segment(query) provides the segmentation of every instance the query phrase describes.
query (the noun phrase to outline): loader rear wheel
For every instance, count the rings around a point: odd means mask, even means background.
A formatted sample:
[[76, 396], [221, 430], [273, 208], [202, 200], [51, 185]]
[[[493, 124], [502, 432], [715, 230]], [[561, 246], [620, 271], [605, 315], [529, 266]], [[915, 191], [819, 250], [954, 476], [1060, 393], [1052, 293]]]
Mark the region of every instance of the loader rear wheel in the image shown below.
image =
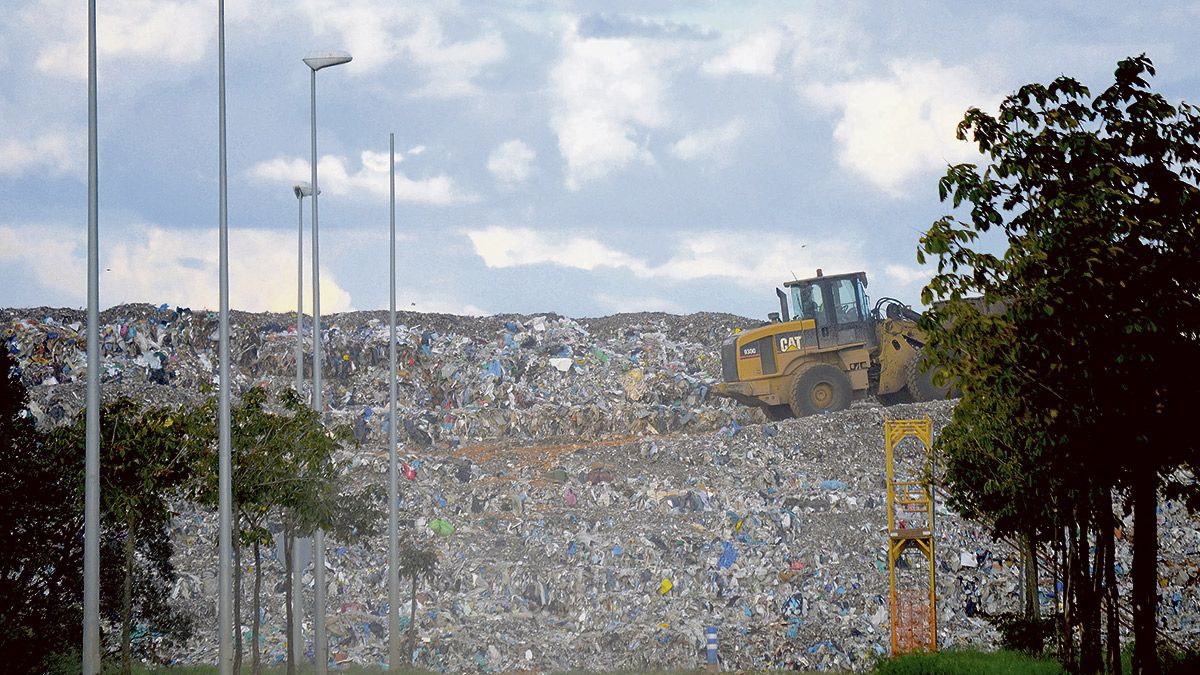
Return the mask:
[[791, 418], [793, 415], [792, 409], [786, 404], [776, 405], [767, 406], [762, 408], [764, 414], [767, 419], [772, 422], [785, 420]]
[[937, 400], [944, 400], [950, 395], [957, 396], [957, 391], [953, 391], [949, 383], [935, 384], [935, 379], [941, 368], [936, 365], [922, 371], [924, 357], [923, 350], [918, 350], [907, 366], [907, 388], [916, 402], [921, 402]]
[[790, 405], [793, 412], [797, 417], [843, 410], [849, 407], [852, 397], [852, 387], [848, 377], [839, 369], [829, 364], [817, 363], [800, 372], [796, 377], [793, 385]]

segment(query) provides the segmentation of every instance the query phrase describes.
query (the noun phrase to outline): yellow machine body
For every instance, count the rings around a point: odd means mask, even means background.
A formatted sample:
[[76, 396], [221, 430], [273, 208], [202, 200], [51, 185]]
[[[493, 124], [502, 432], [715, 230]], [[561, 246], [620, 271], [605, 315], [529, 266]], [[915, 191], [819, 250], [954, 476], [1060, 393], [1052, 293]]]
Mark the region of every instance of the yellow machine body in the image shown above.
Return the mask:
[[817, 277], [785, 283], [788, 292], [778, 289], [781, 314], [772, 314], [772, 322], [732, 334], [722, 344], [723, 381], [713, 388], [714, 395], [732, 398], [746, 405], [761, 407], [772, 420], [846, 408], [853, 400], [870, 395], [896, 399], [925, 400], [945, 396], [946, 390], [934, 387], [930, 378], [915, 366], [926, 337], [917, 325], [918, 314], [897, 301], [886, 297], [872, 308], [868, 306], [865, 272]]

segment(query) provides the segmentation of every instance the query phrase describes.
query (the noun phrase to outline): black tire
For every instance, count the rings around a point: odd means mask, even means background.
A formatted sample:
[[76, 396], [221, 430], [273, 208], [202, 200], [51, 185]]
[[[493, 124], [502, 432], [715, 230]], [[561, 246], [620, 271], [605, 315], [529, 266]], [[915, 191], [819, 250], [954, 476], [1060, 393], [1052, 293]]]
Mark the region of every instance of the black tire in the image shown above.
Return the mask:
[[775, 422], [785, 420], [793, 417], [793, 412], [788, 404], [766, 406], [762, 408], [764, 414], [768, 421]]
[[843, 371], [829, 364], [819, 363], [802, 370], [796, 377], [793, 385], [790, 406], [795, 416], [799, 417], [843, 410], [849, 407], [852, 399], [852, 388], [848, 377]]
[[940, 385], [935, 384], [935, 377], [941, 369], [940, 367], [930, 367], [926, 370], [922, 370], [925, 364], [923, 350], [918, 350], [907, 366], [907, 388], [915, 402], [921, 402], [947, 399], [952, 391], [949, 382]]

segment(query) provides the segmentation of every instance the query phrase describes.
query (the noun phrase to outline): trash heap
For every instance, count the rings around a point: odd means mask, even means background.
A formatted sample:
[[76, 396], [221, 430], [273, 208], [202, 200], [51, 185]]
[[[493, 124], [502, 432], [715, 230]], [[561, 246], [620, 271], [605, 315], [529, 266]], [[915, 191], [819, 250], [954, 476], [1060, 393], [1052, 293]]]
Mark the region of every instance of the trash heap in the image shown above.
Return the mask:
[[[766, 424], [758, 413], [706, 395], [719, 373], [718, 343], [733, 328], [754, 323], [724, 314], [628, 315], [575, 321], [553, 315], [471, 318], [404, 313], [399, 342], [401, 459], [411, 468], [399, 485], [403, 531], [437, 548], [440, 558], [438, 578], [417, 588], [417, 664], [443, 672], [560, 671], [694, 666], [704, 663], [704, 628], [716, 625], [723, 667], [866, 671], [890, 645], [883, 421], [930, 416], [936, 433], [950, 420], [952, 402], [881, 407], [868, 399], [841, 413]], [[210, 313], [137, 305], [114, 308], [103, 315], [105, 396], [129, 394], [157, 403], [194, 404], [216, 375], [216, 319]], [[328, 418], [353, 426], [359, 443], [342, 449], [357, 484], [387, 484], [387, 313], [336, 314], [325, 323]], [[1014, 549], [938, 503], [936, 528], [939, 638], [940, 645], [993, 647], [997, 636], [981, 615], [1020, 608], [1020, 569]], [[386, 505], [379, 503], [380, 529], [354, 542], [327, 542], [328, 626], [331, 658], [338, 663], [382, 664], [386, 658], [388, 626]], [[47, 427], [69, 418], [83, 405], [82, 312], [58, 310], [2, 310], [0, 321], [34, 399], [29, 410]], [[198, 618], [195, 640], [168, 656], [178, 664], [216, 661], [217, 517], [182, 503], [172, 527], [179, 577], [171, 597]], [[1200, 527], [1177, 503], [1166, 502], [1160, 513], [1162, 606], [1164, 629], [1182, 644], [1200, 644], [1200, 596], [1196, 585]], [[296, 327], [288, 316], [233, 313], [234, 389], [260, 385], [277, 390], [293, 383]], [[282, 554], [271, 550], [265, 563], [261, 647], [268, 664], [285, 660]], [[302, 629], [311, 655], [313, 576], [310, 564], [299, 583], [306, 609]], [[1044, 569], [1041, 600], [1047, 612], [1059, 601], [1054, 584]], [[1119, 583], [1129, 584], [1130, 550], [1119, 541]], [[406, 629], [411, 595], [402, 583], [399, 613]], [[242, 607], [252, 607], [247, 582]], [[249, 640], [249, 610], [241, 633]]]
[[[841, 413], [769, 424], [730, 425], [716, 431], [568, 444], [496, 445], [401, 449], [401, 458], [416, 474], [400, 481], [402, 529], [435, 546], [441, 557], [437, 580], [418, 588], [418, 664], [443, 672], [552, 671], [687, 667], [704, 663], [704, 627], [717, 626], [723, 667], [864, 671], [890, 650], [883, 419], [932, 417], [936, 433], [950, 418], [952, 402], [881, 407], [867, 401]], [[1021, 570], [1014, 547], [992, 539], [982, 525], [961, 518], [938, 502], [936, 526], [939, 644], [991, 648], [998, 637], [982, 615], [1020, 609]], [[330, 648], [333, 661], [383, 664], [387, 651], [386, 538], [382, 530], [355, 543], [330, 543], [327, 564]], [[1165, 558], [1164, 618], [1172, 635], [1186, 645], [1200, 640], [1200, 597], [1194, 583], [1200, 528], [1177, 504], [1166, 503], [1163, 510]], [[215, 518], [193, 513], [180, 519], [178, 558], [202, 625], [213, 625]], [[265, 602], [263, 644], [269, 663], [286, 658], [281, 589]], [[356, 479], [384, 484], [388, 472], [385, 446], [363, 447], [352, 456]], [[217, 653], [211, 630], [176, 656], [180, 662], [212, 661]], [[1041, 601], [1047, 613], [1059, 602], [1048, 570], [1043, 570]], [[1119, 581], [1129, 584], [1130, 550], [1118, 543]], [[401, 584], [401, 627], [407, 628], [410, 594]], [[301, 580], [307, 606], [312, 607], [312, 569]], [[277, 553], [268, 563], [268, 579], [282, 579]], [[305, 639], [311, 648], [311, 620], [305, 620]]]
[[[721, 372], [716, 345], [736, 327], [755, 324], [751, 320], [726, 314], [700, 313], [681, 318], [658, 313], [596, 319], [596, 334], [587, 329], [589, 323], [551, 315], [472, 318], [400, 312], [397, 342], [399, 377], [398, 414], [402, 440], [424, 446], [503, 439], [521, 442], [559, 437], [592, 439], [615, 434], [634, 435], [710, 429], [761, 419], [755, 411], [708, 398], [708, 389]], [[123, 305], [101, 314], [102, 382], [107, 392], [139, 392], [146, 401], [199, 401], [201, 388], [216, 384], [218, 327], [216, 314], [166, 306]], [[326, 317], [323, 322], [323, 386], [329, 422], [353, 425], [360, 443], [387, 437], [389, 331], [386, 312], [356, 312]], [[6, 347], [18, 360], [23, 381], [34, 393], [31, 411], [44, 426], [70, 418], [84, 404], [80, 393], [86, 380], [86, 334], [83, 311], [42, 309], [0, 311]], [[231, 376], [235, 393], [259, 384], [273, 390], [294, 385], [297, 330], [294, 315], [231, 313]], [[300, 329], [304, 335], [306, 379], [311, 377], [312, 327], [306, 318]]]

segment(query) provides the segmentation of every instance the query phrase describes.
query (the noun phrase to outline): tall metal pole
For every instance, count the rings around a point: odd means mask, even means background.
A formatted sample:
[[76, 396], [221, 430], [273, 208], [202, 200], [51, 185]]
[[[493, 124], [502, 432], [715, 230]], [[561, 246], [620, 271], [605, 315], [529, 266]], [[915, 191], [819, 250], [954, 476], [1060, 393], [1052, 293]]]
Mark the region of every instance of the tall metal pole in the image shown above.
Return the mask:
[[297, 394], [301, 394], [304, 380], [303, 347], [304, 340], [302, 330], [303, 310], [303, 191], [298, 185], [295, 190], [298, 201], [298, 233], [297, 304], [296, 323], [297, 337], [295, 358], [296, 368], [295, 387]]
[[96, 6], [95, 0], [90, 0], [88, 22], [88, 116], [88, 142], [89, 164], [88, 195], [87, 364], [85, 475], [84, 577], [82, 656], [81, 672], [85, 675], [99, 675], [101, 668], [99, 638], [99, 464], [100, 430], [99, 408], [100, 398], [99, 376], [100, 366], [99, 340], [98, 223], [98, 172]]
[[224, 0], [218, 0], [219, 110], [219, 295], [220, 299], [219, 360], [219, 593], [218, 616], [219, 646], [219, 675], [232, 675], [233, 669], [232, 626], [232, 577], [231, 572], [232, 534], [230, 382], [228, 254], [226, 146], [225, 62], [224, 29]]
[[[303, 186], [297, 185], [295, 191], [298, 201], [298, 253], [297, 312], [296, 377], [295, 386], [298, 396], [302, 392], [304, 380], [303, 347], [304, 340], [302, 331], [303, 311]], [[293, 534], [292, 549], [292, 573], [293, 577], [292, 608], [293, 619], [292, 632], [288, 639], [293, 662], [297, 664], [301, 663], [304, 656], [302, 622], [302, 610], [303, 606], [300, 582], [303, 568], [297, 548], [298, 539]]]
[[[320, 319], [320, 291], [318, 197], [320, 192], [318, 182], [316, 132], [316, 72], [320, 69], [348, 62], [352, 59], [348, 53], [331, 53], [305, 58], [303, 62], [311, 68], [311, 149], [312, 231], [313, 303], [313, 341], [314, 357], [312, 405], [319, 417], [323, 420], [322, 384], [321, 380], [323, 355]], [[314, 657], [317, 675], [327, 675], [328, 661], [328, 648], [325, 624], [326, 600], [324, 531], [317, 528], [314, 537], [314, 580], [315, 584], [314, 603]]]
[[389, 530], [388, 553], [389, 659], [389, 669], [396, 670], [400, 667], [400, 648], [398, 566], [398, 474], [396, 415], [397, 386], [396, 321], [396, 282], [395, 211], [395, 155], [394, 133], [389, 135], [390, 159], [390, 284], [390, 299], [389, 310], [390, 330], [389, 361], [390, 369], [389, 378], [390, 414], [389, 433], [389, 503], [388, 526]]
[[[322, 384], [322, 340], [320, 320], [318, 198], [316, 127], [316, 69], [311, 71], [311, 124], [312, 242], [313, 294], [313, 340], [314, 356], [312, 405], [319, 417], [323, 420]], [[314, 631], [315, 635], [314, 658], [317, 675], [327, 675], [328, 649], [325, 622], [326, 601], [324, 533], [322, 529], [317, 529], [314, 536]]]

